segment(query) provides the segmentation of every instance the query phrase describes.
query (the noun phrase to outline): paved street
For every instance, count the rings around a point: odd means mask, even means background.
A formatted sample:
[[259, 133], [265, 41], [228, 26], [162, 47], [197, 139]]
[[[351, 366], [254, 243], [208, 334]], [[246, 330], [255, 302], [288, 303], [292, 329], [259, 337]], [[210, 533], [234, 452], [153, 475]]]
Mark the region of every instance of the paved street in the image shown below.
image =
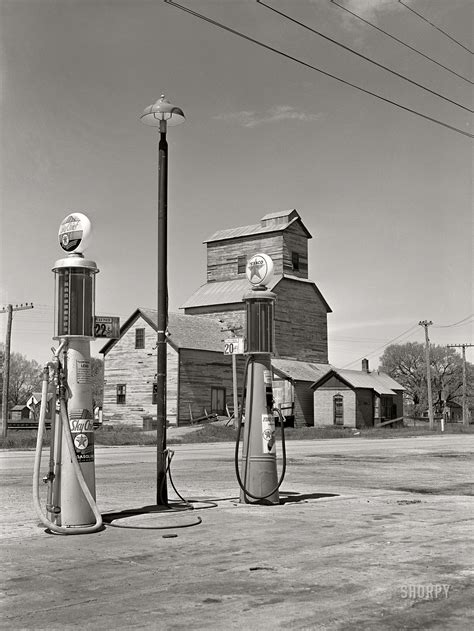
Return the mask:
[[[473, 436], [440, 435], [432, 437], [383, 440], [348, 439], [287, 442], [288, 468], [278, 507], [240, 505], [231, 444], [175, 445], [172, 472], [175, 484], [183, 497], [196, 500], [194, 511], [155, 513], [119, 520], [99, 533], [70, 537], [48, 535], [38, 523], [30, 498], [34, 452], [1, 452], [0, 461], [2, 483], [2, 573], [4, 629], [132, 628], [155, 629], [466, 629], [473, 626], [472, 598]], [[148, 447], [118, 447], [96, 449], [97, 502], [103, 514], [154, 504], [156, 449]], [[42, 472], [46, 471], [47, 455], [45, 451]]]

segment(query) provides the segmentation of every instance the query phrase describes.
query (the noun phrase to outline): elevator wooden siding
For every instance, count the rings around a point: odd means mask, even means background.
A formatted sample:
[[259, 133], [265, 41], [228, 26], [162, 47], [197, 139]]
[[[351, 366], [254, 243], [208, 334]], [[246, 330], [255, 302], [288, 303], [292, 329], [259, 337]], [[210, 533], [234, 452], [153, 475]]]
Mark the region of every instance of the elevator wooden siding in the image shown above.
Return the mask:
[[[308, 259], [307, 236], [299, 224], [295, 222], [286, 229], [267, 233], [246, 235], [214, 242], [208, 242], [207, 249], [207, 280], [211, 282], [215, 281], [234, 280], [238, 278], [245, 278], [245, 271], [238, 273], [238, 257], [246, 256], [249, 260], [255, 253], [264, 252], [272, 258], [274, 265], [274, 271], [276, 275], [287, 273], [303, 278], [307, 278], [308, 266]], [[298, 253], [300, 264], [300, 270], [294, 270], [292, 260], [292, 252]]]
[[287, 357], [309, 362], [328, 363], [327, 338], [327, 305], [311, 283], [283, 278], [274, 289], [277, 295], [275, 307], [275, 329], [276, 353], [278, 357]]

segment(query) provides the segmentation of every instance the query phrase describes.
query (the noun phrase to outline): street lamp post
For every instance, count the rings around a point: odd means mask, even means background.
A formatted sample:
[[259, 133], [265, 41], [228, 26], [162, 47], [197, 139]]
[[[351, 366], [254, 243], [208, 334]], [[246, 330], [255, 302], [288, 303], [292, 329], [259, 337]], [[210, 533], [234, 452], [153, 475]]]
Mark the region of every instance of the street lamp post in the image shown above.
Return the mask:
[[167, 126], [176, 125], [185, 121], [184, 111], [173, 105], [162, 95], [156, 103], [146, 108], [140, 118], [145, 124], [159, 128], [160, 136], [158, 148], [158, 262], [157, 285], [158, 292], [157, 301], [157, 506], [167, 506], [168, 502], [166, 478], [166, 394], [167, 360], [166, 333], [168, 318], [167, 242], [167, 199], [168, 177], [168, 146], [166, 138]]

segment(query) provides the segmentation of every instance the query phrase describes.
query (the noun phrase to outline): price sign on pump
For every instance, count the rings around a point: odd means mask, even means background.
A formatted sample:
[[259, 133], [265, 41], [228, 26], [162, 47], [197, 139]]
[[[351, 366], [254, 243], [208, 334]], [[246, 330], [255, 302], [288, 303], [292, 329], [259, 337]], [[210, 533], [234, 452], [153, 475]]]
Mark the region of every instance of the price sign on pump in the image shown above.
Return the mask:
[[235, 355], [244, 353], [244, 338], [234, 337], [236, 338], [229, 338], [224, 341], [224, 355]]

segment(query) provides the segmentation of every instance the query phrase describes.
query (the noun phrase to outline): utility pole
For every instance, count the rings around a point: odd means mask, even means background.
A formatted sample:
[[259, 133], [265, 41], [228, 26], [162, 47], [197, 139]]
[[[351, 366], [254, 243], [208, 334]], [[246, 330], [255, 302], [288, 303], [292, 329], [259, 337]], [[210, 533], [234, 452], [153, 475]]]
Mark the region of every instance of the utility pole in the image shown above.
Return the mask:
[[424, 327], [425, 333], [425, 359], [426, 367], [427, 383], [429, 414], [429, 426], [430, 430], [434, 430], [434, 419], [433, 408], [432, 395], [431, 380], [430, 357], [430, 343], [428, 333], [428, 327], [432, 325], [434, 322], [425, 320], [419, 322], [419, 325]]
[[457, 344], [447, 345], [448, 348], [462, 348], [462, 358], [463, 362], [462, 367], [463, 380], [462, 397], [462, 405], [463, 425], [468, 426], [469, 422], [467, 406], [467, 384], [466, 363], [466, 359], [465, 348], [474, 346], [474, 344], [463, 343], [461, 344]]
[[33, 308], [33, 303], [12, 306], [10, 303], [5, 307], [0, 309], [0, 313], [7, 313], [8, 315], [6, 336], [3, 369], [3, 381], [2, 404], [2, 437], [6, 439], [8, 430], [8, 395], [9, 387], [10, 365], [10, 352], [11, 340], [12, 320], [13, 312]]

